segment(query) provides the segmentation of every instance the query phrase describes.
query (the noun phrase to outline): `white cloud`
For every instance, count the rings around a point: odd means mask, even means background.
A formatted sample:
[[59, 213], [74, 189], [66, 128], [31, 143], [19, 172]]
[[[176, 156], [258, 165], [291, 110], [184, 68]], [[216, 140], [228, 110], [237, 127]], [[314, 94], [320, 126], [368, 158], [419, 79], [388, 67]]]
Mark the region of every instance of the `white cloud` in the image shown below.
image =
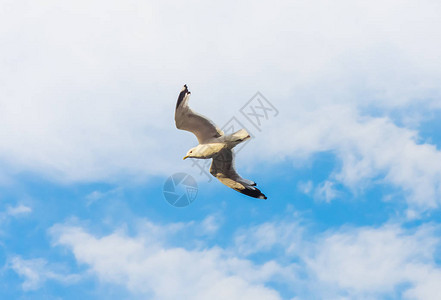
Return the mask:
[[[151, 232], [145, 229], [137, 236], [131, 237], [121, 232], [117, 232], [101, 237], [94, 236], [80, 227], [57, 225], [51, 229], [55, 244], [66, 247], [72, 251], [78, 263], [88, 265], [91, 272], [97, 276], [101, 281], [122, 285], [135, 294], [142, 295], [158, 299], [281, 299], [275, 290], [265, 287], [264, 283], [271, 278], [285, 269], [272, 261], [262, 265], [255, 265], [251, 261], [234, 257], [226, 251], [218, 247], [188, 250], [184, 248], [167, 246], [159, 239], [152, 238]], [[168, 233], [167, 228], [161, 228], [162, 232]]]
[[[336, 151], [344, 166], [329, 182], [339, 181], [350, 187], [367, 185], [375, 177], [384, 175], [384, 182], [396, 185], [409, 194], [409, 204], [422, 209], [438, 207], [440, 195], [438, 163], [440, 154], [433, 146], [417, 144], [417, 133], [397, 126], [387, 118], [362, 118], [365, 108], [373, 108], [385, 116], [398, 107], [405, 117], [414, 116], [415, 107], [424, 113], [439, 106], [441, 72], [440, 47], [440, 4], [433, 1], [385, 1], [355, 2], [347, 0], [329, 2], [321, 0], [264, 2], [243, 4], [230, 1], [220, 2], [214, 6], [194, 1], [169, 4], [162, 2], [128, 1], [66, 1], [62, 3], [50, 0], [44, 4], [21, 1], [7, 1], [0, 15], [0, 37], [5, 42], [1, 52], [0, 78], [5, 88], [0, 91], [0, 162], [6, 166], [6, 174], [22, 171], [35, 171], [60, 181], [105, 180], [140, 180], [152, 174], [169, 175], [170, 170], [189, 167], [178, 159], [196, 142], [191, 134], [177, 131], [173, 123], [174, 103], [181, 85], [187, 82], [193, 91], [192, 105], [222, 125], [259, 89], [281, 112], [246, 151], [250, 156], [273, 161], [276, 156], [309, 155], [318, 151]], [[265, 153], [256, 153], [259, 143], [264, 144]]]
[[305, 182], [301, 181], [297, 184], [297, 188], [303, 193], [308, 195], [309, 194], [312, 192], [314, 186], [312, 180], [311, 182], [310, 180]]
[[215, 234], [218, 230], [221, 224], [221, 217], [218, 215], [208, 215], [201, 223], [200, 225], [201, 227], [200, 231], [203, 233], [208, 234]]
[[24, 278], [24, 282], [22, 284], [22, 288], [26, 291], [39, 289], [47, 280], [54, 280], [66, 284], [72, 284], [77, 282], [80, 278], [80, 276], [75, 274], [68, 274], [62, 270], [58, 270], [60, 266], [48, 264], [46, 260], [41, 258], [33, 259], [24, 259], [19, 256], [14, 256], [9, 259], [8, 266], [20, 276]]
[[12, 208], [11, 206], [7, 208], [6, 213], [8, 215], [12, 216], [16, 216], [26, 214], [28, 214], [32, 212], [32, 208], [28, 206], [21, 204], [18, 205]]
[[346, 227], [312, 236], [310, 231], [299, 222], [286, 221], [270, 222], [247, 229], [236, 238], [236, 248], [241, 249], [252, 249], [253, 252], [276, 253], [279, 260], [284, 261], [294, 261], [298, 263], [296, 281], [291, 284], [293, 293], [303, 299], [329, 298], [334, 299], [342, 298], [357, 299], [376, 299], [391, 296], [397, 293], [407, 299], [438, 299], [441, 295], [435, 287], [441, 275], [441, 269], [434, 259], [441, 243], [437, 233], [438, 229], [427, 224], [411, 230], [404, 229], [397, 224], [387, 224], [377, 228], [369, 227], [352, 228]]
[[316, 188], [314, 197], [320, 200], [323, 200], [328, 203], [332, 200], [338, 197], [339, 193], [334, 187], [335, 183], [327, 180], [326, 181], [322, 183]]
[[266, 252], [272, 250], [275, 245], [283, 244], [284, 251], [288, 253], [292, 253], [296, 252], [298, 247], [303, 243], [304, 227], [299, 224], [301, 223], [293, 222], [284, 222], [282, 223], [266, 222], [265, 223], [238, 231], [235, 236], [235, 248], [237, 252], [244, 255], [248, 255], [261, 252]]
[[[338, 292], [354, 293], [355, 298], [359, 295], [372, 296], [392, 293], [401, 284], [411, 284], [405, 294], [415, 293], [419, 289], [425, 290], [420, 284], [427, 280], [436, 280], [441, 273], [441, 269], [437, 267], [434, 261], [434, 243], [437, 242], [430, 233], [423, 229], [418, 230], [415, 234], [409, 234], [396, 226], [386, 226], [378, 229], [366, 228], [339, 233], [330, 234], [317, 243], [315, 254], [307, 259], [306, 264], [318, 281], [328, 286], [336, 286]], [[432, 273], [432, 276], [425, 276], [425, 273]], [[425, 297], [418, 296], [418, 300]]]
[[0, 226], [4, 222], [8, 222], [11, 218], [12, 217], [17, 218], [22, 217], [28, 215], [32, 212], [32, 208], [28, 206], [21, 204], [19, 204], [15, 206], [7, 206], [5, 210], [4, 211], [0, 211]]
[[92, 192], [85, 196], [86, 204], [86, 206], [89, 206], [100, 200], [115, 197], [121, 197], [121, 188], [113, 188], [115, 189], [105, 190], [107, 191], [96, 190], [92, 191]]
[[[98, 277], [100, 281], [123, 286], [135, 295], [152, 297], [156, 299], [172, 299], [178, 297], [185, 299], [204, 299], [208, 297], [216, 299], [248, 299], [253, 296], [259, 299], [280, 299], [279, 292], [304, 299], [330, 298], [373, 299], [396, 296], [408, 299], [436, 299], [439, 294], [437, 287], [441, 274], [441, 268], [435, 260], [441, 243], [438, 234], [439, 228], [431, 225], [424, 225], [411, 229], [404, 229], [401, 225], [391, 223], [376, 227], [343, 227], [315, 234], [298, 215], [296, 220], [286, 219], [243, 228], [234, 234], [234, 243], [226, 246], [214, 244], [199, 243], [197, 247], [182, 247], [176, 244], [186, 244], [175, 238], [177, 234], [188, 235], [189, 224], [163, 226], [149, 222], [143, 227], [139, 227], [135, 235], [131, 236], [120, 230], [107, 235], [97, 236], [78, 226], [66, 225], [55, 225], [50, 231], [55, 245], [65, 247], [71, 251], [79, 264], [86, 265], [91, 273]], [[253, 257], [260, 257], [257, 264]], [[271, 283], [276, 283], [277, 289], [272, 287]]]
[[[295, 161], [305, 161], [311, 154], [326, 151], [333, 153], [340, 162], [325, 181], [321, 183], [322, 189], [322, 194], [331, 183], [341, 183], [356, 193], [362, 191], [366, 188], [378, 183], [391, 184], [401, 189], [410, 207], [420, 212], [425, 210], [439, 207], [441, 196], [441, 152], [433, 145], [421, 143], [416, 131], [396, 126], [390, 119], [361, 116], [358, 110], [347, 106], [335, 105], [328, 105], [306, 113], [301, 111], [292, 116], [293, 121], [282, 123], [277, 121], [276, 127], [278, 132], [290, 132], [290, 139], [282, 139], [270, 133], [255, 141], [257, 149], [265, 149], [269, 152], [275, 153], [275, 157], [293, 156]], [[331, 198], [337, 195], [328, 193]]]

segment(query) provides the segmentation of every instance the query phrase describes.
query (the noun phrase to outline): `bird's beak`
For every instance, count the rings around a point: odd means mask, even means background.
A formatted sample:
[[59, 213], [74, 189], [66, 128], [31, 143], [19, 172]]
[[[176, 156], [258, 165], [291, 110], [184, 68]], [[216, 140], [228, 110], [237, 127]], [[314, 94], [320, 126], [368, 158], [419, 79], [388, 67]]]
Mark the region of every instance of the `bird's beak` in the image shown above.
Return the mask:
[[184, 160], [190, 156], [186, 156], [182, 159]]

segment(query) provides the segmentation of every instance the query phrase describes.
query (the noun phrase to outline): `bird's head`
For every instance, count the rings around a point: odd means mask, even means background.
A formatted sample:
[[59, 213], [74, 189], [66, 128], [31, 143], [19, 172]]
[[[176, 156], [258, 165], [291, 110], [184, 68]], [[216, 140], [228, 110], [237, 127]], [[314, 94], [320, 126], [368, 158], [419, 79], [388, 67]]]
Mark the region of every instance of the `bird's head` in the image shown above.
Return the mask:
[[221, 143], [213, 143], [209, 144], [200, 144], [197, 146], [189, 150], [184, 158], [184, 159], [189, 158], [196, 158], [205, 159], [210, 158], [221, 150], [225, 147], [225, 145]]
[[191, 148], [187, 153], [183, 159], [184, 161], [187, 158], [191, 158], [198, 157], [198, 154], [197, 147], [193, 147], [195, 148]]

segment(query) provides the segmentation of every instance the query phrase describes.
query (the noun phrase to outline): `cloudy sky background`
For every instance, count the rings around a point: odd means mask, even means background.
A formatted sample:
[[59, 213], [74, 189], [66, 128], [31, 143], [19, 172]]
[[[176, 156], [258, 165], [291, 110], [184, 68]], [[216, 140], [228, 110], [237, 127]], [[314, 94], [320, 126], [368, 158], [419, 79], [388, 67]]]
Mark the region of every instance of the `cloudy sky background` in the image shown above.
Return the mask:
[[[217, 2], [195, 1], [15, 1], [0, 0], [0, 209], [0, 297], [7, 299], [178, 299], [441, 299], [438, 286], [441, 279], [441, 86], [441, 3], [434, 1], [269, 1]], [[248, 198], [207, 177], [182, 156], [197, 142], [193, 134], [176, 130], [173, 119], [176, 98], [184, 82], [192, 92], [191, 106], [221, 126], [235, 116], [255, 137], [237, 154], [237, 169], [245, 177], [255, 180], [269, 199], [265, 201]], [[165, 179], [177, 172], [187, 172], [198, 181], [199, 189], [196, 201], [186, 208], [174, 208], [165, 201], [162, 192]], [[258, 90], [280, 113], [266, 120], [258, 131], [239, 111]]]

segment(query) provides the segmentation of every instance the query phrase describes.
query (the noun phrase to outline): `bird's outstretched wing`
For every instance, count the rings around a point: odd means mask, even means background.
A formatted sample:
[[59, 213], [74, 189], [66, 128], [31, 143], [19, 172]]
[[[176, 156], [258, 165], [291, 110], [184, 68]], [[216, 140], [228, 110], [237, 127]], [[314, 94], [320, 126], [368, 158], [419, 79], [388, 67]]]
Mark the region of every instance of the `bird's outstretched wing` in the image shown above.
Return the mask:
[[212, 163], [210, 169], [210, 173], [215, 177], [222, 183], [227, 186], [239, 192], [252, 197], [257, 198], [264, 199], [268, 199], [259, 189], [255, 187], [256, 183], [252, 181], [243, 178], [235, 171], [234, 166], [234, 154], [232, 150], [228, 149], [223, 149], [225, 150], [220, 151], [218, 155], [213, 158]]
[[191, 110], [188, 104], [190, 93], [186, 85], [185, 84], [179, 95], [177, 102], [175, 113], [175, 122], [178, 129], [189, 131], [195, 134], [200, 144], [204, 143], [208, 141], [213, 138], [217, 138], [223, 135], [223, 132], [207, 118]]

